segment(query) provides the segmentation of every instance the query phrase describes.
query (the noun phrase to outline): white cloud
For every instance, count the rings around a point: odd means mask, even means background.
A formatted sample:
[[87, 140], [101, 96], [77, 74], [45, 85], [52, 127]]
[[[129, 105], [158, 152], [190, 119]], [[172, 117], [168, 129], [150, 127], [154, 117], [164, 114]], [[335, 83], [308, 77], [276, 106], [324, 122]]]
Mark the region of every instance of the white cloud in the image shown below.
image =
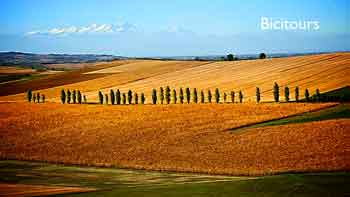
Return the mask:
[[92, 30], [95, 32], [113, 32], [112, 25], [107, 24], [103, 24], [99, 26], [97, 26]]
[[57, 34], [60, 34], [65, 33], [66, 30], [63, 28], [59, 29], [61, 28], [54, 28], [52, 29], [51, 29], [47, 32], [50, 34], [55, 34], [53, 35]]
[[134, 31], [136, 30], [136, 26], [132, 24], [126, 23], [120, 23], [115, 25], [109, 24], [102, 24], [100, 25], [96, 24], [92, 24], [88, 26], [84, 26], [78, 27], [74, 26], [58, 28], [53, 28], [48, 30], [40, 31], [30, 31], [25, 34], [29, 36], [34, 35], [63, 35], [89, 33], [108, 33], [119, 32]]
[[31, 35], [35, 35], [41, 33], [38, 31], [29, 31], [31, 32], [27, 32], [26, 35], [30, 36]]
[[132, 31], [136, 31], [137, 30], [136, 25], [128, 23], [119, 23], [115, 25], [115, 31], [118, 32]]
[[72, 26], [66, 29], [65, 30], [66, 33], [74, 33], [78, 31], [78, 28], [74, 26]]
[[89, 32], [90, 31], [90, 27], [81, 27], [78, 31], [78, 33], [82, 33]]

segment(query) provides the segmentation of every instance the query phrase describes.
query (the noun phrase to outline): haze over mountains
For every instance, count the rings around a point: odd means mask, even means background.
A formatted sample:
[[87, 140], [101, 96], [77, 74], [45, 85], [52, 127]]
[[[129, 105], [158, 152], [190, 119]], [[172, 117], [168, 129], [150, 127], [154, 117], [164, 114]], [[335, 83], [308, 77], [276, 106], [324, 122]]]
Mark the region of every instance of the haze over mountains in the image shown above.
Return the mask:
[[17, 52], [4, 52], [0, 54], [0, 66], [11, 66], [16, 65], [14, 66], [29, 67], [38, 67], [43, 66], [46, 64], [53, 64], [76, 63], [86, 63], [104, 61], [109, 61], [121, 59], [125, 59], [123, 57], [111, 55], [106, 55], [84, 54], [41, 54], [27, 53]]

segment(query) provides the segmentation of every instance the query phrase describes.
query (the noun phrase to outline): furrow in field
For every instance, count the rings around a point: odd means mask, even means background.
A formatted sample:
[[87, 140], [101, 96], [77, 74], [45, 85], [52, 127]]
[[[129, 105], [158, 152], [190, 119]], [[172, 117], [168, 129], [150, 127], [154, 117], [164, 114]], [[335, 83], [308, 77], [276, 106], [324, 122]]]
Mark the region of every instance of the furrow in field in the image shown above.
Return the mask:
[[[282, 97], [285, 86], [289, 86], [291, 94], [291, 98], [294, 98], [294, 88], [299, 85], [300, 91], [300, 98], [303, 97], [305, 88], [309, 88], [312, 95], [317, 87], [321, 92], [325, 92], [349, 85], [350, 85], [350, 70], [350, 53], [335, 53], [327, 54], [259, 60], [236, 61], [232, 62], [207, 62], [185, 61], [171, 61], [141, 60], [96, 71], [103, 73], [112, 72], [109, 76], [68, 85], [56, 87], [40, 91], [46, 94], [50, 101], [58, 102], [61, 88], [70, 89], [79, 89], [86, 95], [89, 101], [97, 102], [98, 90], [108, 94], [110, 89], [119, 89], [123, 92], [127, 92], [129, 89], [139, 93], [144, 92], [147, 98], [146, 102], [151, 103], [151, 89], [168, 86], [176, 89], [189, 87], [204, 90], [206, 96], [208, 88], [214, 91], [215, 88], [219, 88], [223, 92], [235, 91], [237, 94], [240, 89], [244, 92], [245, 101], [255, 101], [255, 88], [260, 87], [262, 94], [262, 101], [269, 101], [273, 100], [272, 91], [273, 82], [277, 82], [281, 86], [280, 91]], [[0, 98], [2, 100], [24, 100], [24, 94], [13, 96]]]

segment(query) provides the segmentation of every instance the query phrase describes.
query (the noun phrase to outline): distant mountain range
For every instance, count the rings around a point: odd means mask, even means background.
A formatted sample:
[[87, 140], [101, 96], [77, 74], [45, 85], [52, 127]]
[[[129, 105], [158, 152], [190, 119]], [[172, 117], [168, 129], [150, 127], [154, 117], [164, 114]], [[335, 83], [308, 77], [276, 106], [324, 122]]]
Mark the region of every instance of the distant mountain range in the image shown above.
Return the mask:
[[12, 66], [35, 67], [43, 67], [48, 64], [53, 64], [76, 63], [87, 63], [105, 61], [110, 61], [122, 59], [126, 59], [125, 57], [110, 55], [105, 55], [83, 54], [74, 55], [66, 54], [35, 54], [31, 53], [11, 52], [2, 52], [0, 55], [0, 66]]

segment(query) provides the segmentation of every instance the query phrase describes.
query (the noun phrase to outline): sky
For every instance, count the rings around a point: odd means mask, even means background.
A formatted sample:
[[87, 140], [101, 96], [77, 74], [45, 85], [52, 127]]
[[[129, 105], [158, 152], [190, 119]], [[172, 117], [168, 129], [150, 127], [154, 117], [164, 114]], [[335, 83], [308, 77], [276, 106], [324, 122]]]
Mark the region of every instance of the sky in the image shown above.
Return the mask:
[[[274, 0], [249, 0], [245, 1], [225, 0], [175, 0], [171, 1], [157, 0], [58, 0], [0, 0], [0, 51], [16, 51], [37, 53], [96, 54], [109, 54], [133, 57], [138, 56], [188, 56], [221, 55], [229, 53], [239, 54], [274, 53], [294, 53], [340, 51], [350, 51], [350, 0], [286, 0], [282, 1]], [[267, 30], [262, 28], [262, 18], [267, 19], [270, 26]]]

